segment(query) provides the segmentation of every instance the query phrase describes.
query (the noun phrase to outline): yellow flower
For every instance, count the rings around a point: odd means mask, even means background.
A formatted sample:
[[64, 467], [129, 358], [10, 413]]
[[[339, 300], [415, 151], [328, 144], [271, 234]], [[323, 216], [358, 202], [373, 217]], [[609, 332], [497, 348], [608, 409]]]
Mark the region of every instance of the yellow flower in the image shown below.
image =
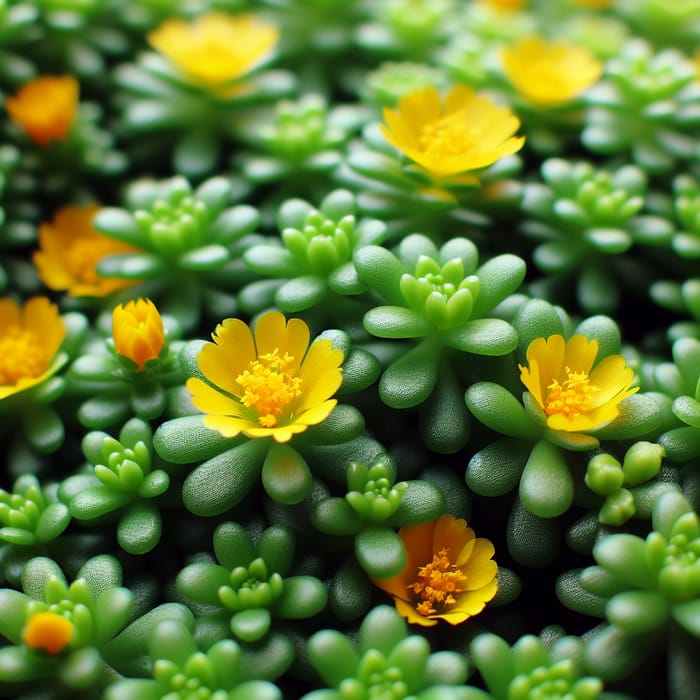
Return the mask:
[[514, 12], [520, 10], [527, 4], [528, 0], [479, 0], [479, 4], [480, 4], [492, 10], [495, 10], [501, 12]]
[[[437, 89], [431, 86], [417, 90], [401, 98], [397, 109], [384, 108], [384, 116], [387, 126], [382, 125], [382, 131], [387, 140], [430, 174], [440, 177], [452, 176], [483, 168], [493, 163], [502, 157], [516, 152], [523, 146], [524, 138], [512, 136], [520, 126], [520, 120], [507, 108], [495, 105], [489, 98], [476, 94], [470, 86], [458, 85], [451, 88], [443, 100]], [[477, 182], [476, 178], [472, 176], [470, 181]]]
[[79, 88], [77, 80], [71, 74], [63, 76], [42, 76], [34, 79], [22, 86], [16, 95], [6, 97], [5, 103], [9, 115], [26, 133], [32, 140], [41, 146], [46, 146], [52, 141], [66, 139], [76, 118]]
[[547, 42], [539, 36], [529, 36], [521, 39], [510, 47], [505, 49], [502, 55], [504, 71], [510, 81], [526, 100], [535, 105], [542, 107], [550, 107], [567, 103], [582, 93], [597, 81], [603, 70], [603, 66], [588, 49], [557, 42]]
[[455, 626], [479, 613], [497, 592], [497, 564], [492, 558], [495, 551], [493, 545], [488, 539], [475, 537], [474, 532], [463, 519], [456, 519], [451, 515], [443, 515], [437, 520], [421, 524], [401, 527], [398, 532], [407, 552], [407, 564], [401, 573], [391, 579], [373, 579], [373, 583], [394, 597], [397, 611], [411, 623], [432, 627], [441, 619]]
[[223, 12], [209, 12], [190, 22], [178, 18], [167, 20], [147, 36], [151, 45], [174, 64], [184, 74], [198, 82], [211, 87], [218, 86], [239, 78], [249, 72], [267, 57], [279, 39], [279, 30], [274, 26], [264, 22], [251, 14], [230, 15]]
[[63, 361], [57, 353], [67, 332], [57, 306], [45, 297], [33, 297], [25, 302], [22, 308], [11, 298], [0, 298], [0, 400], [25, 390], [42, 382], [58, 370]]
[[547, 424], [551, 429], [572, 432], [586, 432], [602, 427], [620, 415], [618, 405], [623, 399], [637, 391], [639, 387], [630, 388], [634, 375], [622, 355], [610, 355], [593, 367], [598, 350], [598, 342], [583, 335], [574, 335], [567, 343], [561, 335], [553, 335], [546, 339], [537, 337], [529, 346], [526, 354], [528, 363], [527, 367], [520, 365], [520, 378], [530, 394], [547, 416]]
[[130, 253], [138, 250], [127, 244], [101, 234], [92, 227], [92, 218], [99, 209], [98, 205], [92, 204], [83, 206], [70, 205], [62, 208], [56, 213], [52, 222], [41, 224], [39, 231], [39, 250], [34, 253], [33, 260], [42, 281], [50, 288], [57, 291], [66, 291], [72, 296], [105, 296], [118, 289], [134, 284], [133, 281], [99, 275], [96, 268], [100, 260], [111, 255]]
[[116, 350], [120, 354], [134, 361], [139, 370], [143, 370], [145, 363], [149, 360], [159, 356], [165, 342], [163, 321], [155, 305], [150, 299], [139, 299], [135, 301], [129, 301], [125, 306], [120, 304], [113, 310], [112, 328], [113, 338]]
[[330, 340], [317, 340], [309, 347], [310, 332], [307, 324], [299, 319], [286, 320], [280, 312], [272, 311], [261, 316], [255, 325], [254, 335], [244, 322], [230, 317], [218, 325], [213, 337], [214, 343], [207, 343], [198, 354], [198, 364], [209, 383], [191, 377], [187, 383], [194, 405], [206, 414], [205, 425], [227, 437], [233, 437], [241, 433], [252, 438], [272, 436], [279, 443], [287, 442], [296, 434], [325, 419], [338, 401], [330, 398], [341, 385], [343, 352], [333, 348]]
[[22, 636], [24, 642], [31, 649], [42, 649], [52, 656], [61, 652], [70, 642], [73, 636], [74, 629], [72, 623], [65, 617], [56, 613], [47, 611], [34, 614], [28, 621], [24, 628]]

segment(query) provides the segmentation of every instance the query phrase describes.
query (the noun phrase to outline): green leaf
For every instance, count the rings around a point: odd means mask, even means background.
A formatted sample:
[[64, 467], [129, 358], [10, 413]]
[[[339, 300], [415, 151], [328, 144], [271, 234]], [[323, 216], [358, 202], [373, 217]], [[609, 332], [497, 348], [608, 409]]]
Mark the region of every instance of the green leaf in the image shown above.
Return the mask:
[[617, 627], [608, 625], [598, 628], [586, 638], [583, 659], [586, 668], [594, 669], [597, 676], [607, 682], [615, 682], [628, 678], [645, 664], [650, 657], [659, 651], [659, 639], [651, 635], [644, 636], [642, 645], [638, 635], [632, 635]]
[[63, 443], [65, 435], [64, 425], [60, 417], [52, 407], [37, 404], [33, 404], [30, 412], [24, 413], [24, 430], [29, 443], [39, 453], [50, 453], [56, 451]]
[[228, 249], [222, 245], [218, 244], [210, 244], [187, 252], [178, 259], [178, 264], [185, 269], [197, 272], [213, 270], [224, 265], [230, 259], [231, 255]]
[[533, 424], [521, 403], [506, 389], [500, 385], [493, 382], [480, 381], [468, 388], [465, 394], [466, 405], [478, 420], [488, 427], [506, 436], [517, 438], [534, 438], [539, 432], [538, 427]]
[[301, 502], [309, 493], [312, 483], [312, 476], [308, 465], [302, 456], [292, 447], [286, 444], [280, 444], [274, 443], [268, 450], [262, 468], [262, 484], [267, 494], [276, 501], [289, 505]]
[[236, 613], [232, 616], [230, 625], [231, 631], [235, 638], [247, 643], [252, 643], [257, 641], [266, 635], [270, 628], [271, 620], [270, 612], [266, 609], [256, 608], [241, 611]]
[[466, 482], [470, 489], [479, 495], [492, 497], [503, 495], [514, 489], [519, 483], [524, 468], [530, 453], [532, 442], [510, 438], [502, 438], [486, 446], [474, 454], [468, 462], [465, 476]]
[[24, 682], [34, 682], [59, 667], [56, 658], [39, 658], [24, 646], [0, 648], [0, 681], [6, 684], [16, 684]]
[[197, 179], [211, 172], [215, 169], [219, 156], [218, 138], [213, 130], [193, 128], [185, 131], [183, 136], [176, 141], [173, 156], [173, 165], [174, 171], [192, 179]]
[[70, 512], [73, 517], [79, 520], [94, 520], [121, 508], [131, 501], [134, 496], [129, 492], [114, 491], [100, 485], [85, 489], [72, 498], [70, 505]]
[[247, 250], [243, 255], [243, 260], [248, 267], [255, 272], [262, 275], [279, 279], [290, 279], [296, 277], [299, 273], [298, 263], [289, 251], [278, 245], [272, 245], [258, 244]]
[[0, 605], [3, 613], [0, 617], [0, 635], [12, 643], [18, 646], [21, 642], [21, 634], [26, 621], [26, 616], [25, 611], [26, 605], [30, 598], [25, 593], [9, 588], [0, 589]]
[[658, 442], [664, 449], [667, 458], [672, 461], [680, 463], [686, 462], [700, 455], [700, 430], [694, 427], [686, 426], [674, 428], [665, 432], [658, 437]]
[[388, 527], [372, 526], [363, 529], [355, 536], [354, 548], [358, 561], [364, 570], [372, 577], [382, 579], [390, 578], [400, 573], [407, 563], [406, 551], [402, 541], [396, 532]]
[[310, 275], [300, 276], [286, 282], [279, 287], [275, 295], [275, 302], [282, 311], [289, 313], [296, 313], [319, 305], [328, 293], [328, 287], [325, 279], [319, 275]]
[[124, 628], [131, 618], [135, 606], [133, 593], [126, 588], [117, 586], [104, 590], [97, 600], [95, 607], [95, 613], [93, 617], [94, 626], [93, 638], [95, 646], [100, 646], [112, 638]]
[[415, 479], [407, 481], [407, 488], [402, 495], [399, 507], [386, 523], [397, 527], [422, 523], [437, 519], [445, 510], [445, 501], [442, 491], [431, 481]]
[[388, 366], [380, 378], [379, 387], [379, 394], [383, 402], [392, 408], [409, 408], [423, 403], [432, 392], [438, 382], [440, 359], [440, 353], [435, 351], [434, 345], [430, 342], [426, 341], [412, 348]]
[[403, 302], [403, 296], [400, 290], [400, 278], [406, 271], [403, 265], [395, 255], [385, 248], [375, 245], [369, 245], [357, 249], [353, 255], [353, 261], [359, 277], [368, 287], [374, 290], [391, 305], [401, 306]]
[[421, 338], [431, 333], [433, 326], [426, 318], [414, 310], [401, 306], [378, 306], [366, 312], [363, 319], [363, 324], [368, 333], [381, 338], [396, 339]]
[[252, 440], [226, 451], [206, 461], [194, 469], [185, 479], [182, 492], [183, 502], [186, 508], [195, 515], [209, 517], [223, 513], [232, 508], [246, 496], [257, 479], [260, 473], [264, 456], [269, 444], [266, 440]]
[[110, 684], [104, 691], [104, 700], [161, 700], [162, 696], [162, 686], [157, 681], [150, 679], [130, 679], [120, 679]]
[[265, 561], [269, 573], [277, 572], [284, 577], [293, 564], [295, 552], [295, 541], [291, 530], [284, 525], [274, 524], [264, 530], [259, 537], [257, 544], [258, 555]]
[[700, 600], [696, 599], [695, 600], [673, 603], [671, 606], [671, 613], [675, 621], [696, 638], [700, 638]]
[[217, 431], [204, 426], [204, 415], [198, 414], [173, 419], [165, 422], [158, 426], [153, 438], [153, 446], [160, 457], [174, 464], [184, 464], [197, 462], [209, 459], [229, 448], [233, 447], [239, 440], [224, 437]]
[[661, 405], [655, 399], [640, 393], [627, 396], [618, 406], [620, 415], [609, 424], [594, 431], [596, 438], [608, 440], [627, 440], [649, 435], [658, 431], [662, 426], [665, 419]]
[[150, 666], [150, 657], [148, 661], [149, 666], [144, 667], [144, 658], [148, 652], [148, 641], [151, 633], [162, 620], [178, 620], [184, 624], [190, 629], [194, 629], [194, 615], [186, 606], [179, 603], [164, 603], [153, 608], [132, 622], [115, 637], [105, 644], [101, 649], [103, 656], [108, 663], [124, 675], [144, 675], [144, 671]]
[[540, 440], [534, 446], [526, 463], [520, 480], [519, 495], [524, 506], [534, 514], [542, 518], [554, 518], [567, 511], [573, 500], [573, 481], [567, 465], [561, 450], [545, 440]]
[[639, 634], [646, 633], [664, 626], [668, 618], [669, 612], [669, 605], [659, 593], [650, 591], [626, 591], [616, 594], [608, 603], [606, 609], [606, 616], [610, 622], [623, 630], [632, 634]]
[[359, 630], [359, 649], [362, 654], [366, 654], [371, 648], [378, 651], [386, 658], [401, 641], [407, 637], [408, 631], [407, 623], [397, 612], [393, 606], [385, 605], [378, 605], [368, 612], [361, 624]]
[[645, 541], [638, 537], [627, 533], [614, 533], [597, 542], [593, 551], [593, 555], [597, 563], [626, 583], [634, 588], [653, 589], [655, 585], [654, 578], [648, 568], [645, 551], [646, 547]]
[[307, 645], [307, 653], [313, 667], [319, 674], [325, 683], [332, 687], [337, 687], [344, 679], [355, 677], [360, 659], [357, 649], [348, 636], [334, 629], [324, 629], [312, 635], [309, 639]]
[[162, 522], [160, 512], [155, 505], [148, 503], [136, 503], [128, 508], [119, 521], [117, 528], [117, 539], [121, 548], [129, 554], [140, 555], [150, 551], [159, 543], [162, 532]]
[[500, 303], [510, 294], [516, 291], [523, 281], [526, 273], [526, 262], [517, 256], [507, 253], [493, 257], [478, 268], [476, 272], [480, 282], [480, 289], [472, 311], [472, 318], [477, 319], [489, 313], [496, 305]]
[[424, 686], [443, 685], [457, 686], [466, 683], [469, 673], [469, 667], [466, 657], [462, 654], [451, 651], [435, 651], [428, 657], [423, 675]]
[[406, 683], [410, 695], [418, 692], [424, 685], [424, 671], [431, 649], [430, 644], [426, 638], [418, 634], [414, 634], [407, 637], [396, 644], [387, 658], [387, 664], [392, 667], [400, 668], [402, 680]]
[[347, 556], [336, 570], [329, 584], [329, 608], [336, 617], [343, 622], [349, 622], [357, 619], [366, 613], [370, 606], [374, 590], [365, 571], [361, 568], [353, 556]]
[[218, 562], [226, 569], [230, 571], [239, 566], [247, 567], [257, 556], [251, 537], [247, 529], [237, 522], [224, 522], [217, 526], [213, 538], [213, 544], [214, 552]]
[[321, 500], [313, 505], [310, 515], [312, 524], [320, 531], [331, 535], [354, 535], [362, 528], [364, 521], [343, 497], [331, 497]]
[[500, 319], [473, 319], [457, 329], [442, 332], [440, 336], [444, 344], [460, 351], [485, 356], [503, 356], [516, 349], [518, 345], [518, 335], [511, 324]]
[[98, 231], [104, 234], [135, 246], [140, 247], [143, 242], [143, 236], [139, 227], [130, 212], [124, 209], [115, 207], [101, 207], [92, 219], [92, 226]]
[[438, 381], [434, 390], [426, 399], [421, 408], [419, 416], [419, 432], [425, 446], [432, 450], [441, 454], [455, 454], [467, 444], [471, 431], [471, 419], [463, 399], [462, 384], [450, 367], [443, 365], [439, 373]]
[[78, 690], [86, 690], [95, 686], [104, 668], [104, 663], [98, 650], [90, 645], [76, 650], [70, 653], [67, 658], [63, 659], [58, 670], [58, 678], [65, 686]]
[[328, 592], [326, 586], [318, 579], [312, 576], [302, 575], [284, 578], [284, 586], [280, 598], [273, 604], [271, 611], [274, 616], [289, 619], [302, 619], [314, 616], [319, 613], [325, 608], [328, 598]]
[[176, 580], [177, 591], [184, 596], [198, 602], [218, 607], [222, 604], [217, 593], [220, 587], [230, 584], [230, 570], [218, 565], [202, 562], [195, 562], [184, 567], [178, 574]]

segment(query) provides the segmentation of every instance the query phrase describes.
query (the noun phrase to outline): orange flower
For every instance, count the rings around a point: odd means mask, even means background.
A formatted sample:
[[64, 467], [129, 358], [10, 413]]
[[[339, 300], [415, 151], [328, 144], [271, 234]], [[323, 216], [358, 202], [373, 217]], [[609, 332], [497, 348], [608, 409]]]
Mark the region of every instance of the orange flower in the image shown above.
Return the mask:
[[65, 361], [65, 355], [61, 356], [58, 352], [66, 333], [65, 325], [59, 314], [58, 307], [45, 297], [34, 297], [26, 301], [22, 308], [11, 298], [0, 299], [0, 400], [39, 384], [56, 372]]
[[75, 120], [77, 111], [79, 87], [77, 80], [71, 75], [63, 76], [44, 76], [36, 78], [22, 86], [15, 96], [8, 96], [5, 102], [9, 115], [26, 133], [32, 140], [41, 146], [45, 146], [55, 140], [64, 140], [68, 135]]
[[146, 362], [159, 356], [165, 342], [163, 321], [156, 307], [150, 299], [139, 299], [130, 301], [124, 306], [120, 304], [113, 310], [113, 338], [116, 350], [120, 354], [134, 361], [141, 371]]
[[70, 642], [73, 636], [74, 629], [72, 623], [65, 617], [56, 613], [47, 611], [35, 614], [30, 618], [24, 628], [22, 636], [25, 643], [30, 649], [42, 649], [52, 656], [61, 652]]
[[373, 583], [394, 597], [397, 611], [411, 623], [423, 626], [434, 626], [441, 618], [454, 626], [479, 613], [497, 592], [497, 563], [492, 560], [495, 550], [489, 539], [475, 537], [474, 532], [463, 519], [456, 519], [451, 515], [444, 515], [435, 521], [400, 528], [398, 533], [404, 544], [407, 554], [407, 564], [401, 573], [391, 579], [373, 579]]
[[137, 249], [125, 243], [101, 234], [92, 227], [92, 218], [99, 209], [97, 204], [82, 206], [66, 206], [59, 210], [51, 223], [43, 223], [39, 230], [39, 250], [34, 253], [33, 260], [42, 281], [50, 288], [57, 291], [67, 291], [70, 296], [88, 296], [101, 297], [121, 288], [134, 284], [134, 281], [100, 276], [96, 269], [99, 262], [108, 256], [133, 252]]

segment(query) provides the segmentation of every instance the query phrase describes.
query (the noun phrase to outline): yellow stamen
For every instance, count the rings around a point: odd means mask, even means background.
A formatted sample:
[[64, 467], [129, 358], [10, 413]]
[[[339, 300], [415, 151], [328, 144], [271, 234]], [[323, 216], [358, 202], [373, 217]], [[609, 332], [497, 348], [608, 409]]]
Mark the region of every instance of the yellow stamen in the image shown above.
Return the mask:
[[0, 338], [0, 386], [16, 384], [21, 378], [30, 378], [39, 376], [47, 367], [48, 359], [39, 338], [33, 332], [21, 329], [17, 326], [11, 326]]
[[23, 640], [30, 649], [42, 649], [51, 655], [55, 655], [62, 651], [71, 641], [74, 629], [72, 623], [62, 615], [48, 611], [35, 614], [28, 621], [23, 632]]
[[281, 358], [277, 348], [271, 353], [262, 354], [255, 360], [250, 362], [250, 368], [246, 370], [237, 377], [236, 382], [245, 390], [240, 401], [248, 408], [254, 408], [258, 414], [258, 423], [264, 427], [275, 427], [279, 417], [292, 402], [302, 394], [301, 389], [302, 379], [296, 376], [296, 369], [292, 366], [295, 358], [286, 353]]
[[548, 387], [549, 391], [545, 406], [545, 413], [549, 416], [556, 414], [563, 414], [569, 419], [576, 417], [587, 410], [590, 401], [595, 393], [599, 391], [598, 387], [591, 385], [588, 375], [584, 372], [572, 372], [567, 366], [565, 370], [568, 378], [561, 384], [555, 378]]
[[467, 579], [463, 572], [456, 567], [447, 556], [448, 549], [443, 548], [438, 554], [434, 555], [432, 562], [418, 569], [417, 580], [407, 587], [421, 600], [416, 606], [416, 611], [425, 616], [437, 614], [436, 605], [443, 609], [456, 603], [455, 595], [464, 592]]
[[469, 126], [466, 110], [459, 110], [434, 121], [425, 124], [421, 129], [418, 139], [421, 149], [429, 156], [433, 158], [447, 157], [469, 153], [474, 147], [476, 143], [475, 135]]

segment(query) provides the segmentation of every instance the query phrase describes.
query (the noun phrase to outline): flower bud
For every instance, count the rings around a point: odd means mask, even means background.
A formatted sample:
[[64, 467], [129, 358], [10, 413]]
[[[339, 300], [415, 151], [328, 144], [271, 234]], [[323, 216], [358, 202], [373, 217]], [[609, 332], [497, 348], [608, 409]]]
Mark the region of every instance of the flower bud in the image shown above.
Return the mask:
[[116, 307], [113, 313], [113, 338], [116, 350], [120, 354], [132, 360], [138, 367], [139, 371], [143, 370], [146, 362], [159, 356], [165, 342], [163, 321], [153, 302], [148, 299], [139, 299]]
[[623, 470], [625, 483], [632, 486], [635, 486], [650, 480], [656, 476], [660, 469], [665, 452], [663, 447], [658, 444], [646, 441], [638, 441], [629, 448], [625, 455], [622, 468]]
[[46, 611], [31, 616], [24, 628], [22, 637], [26, 645], [31, 649], [43, 649], [52, 656], [61, 652], [70, 642], [73, 636], [73, 625], [68, 619], [57, 613]]
[[608, 496], [617, 492], [622, 486], [625, 480], [623, 470], [618, 460], [606, 453], [595, 455], [589, 462], [584, 480], [586, 484], [591, 490], [600, 495]]

